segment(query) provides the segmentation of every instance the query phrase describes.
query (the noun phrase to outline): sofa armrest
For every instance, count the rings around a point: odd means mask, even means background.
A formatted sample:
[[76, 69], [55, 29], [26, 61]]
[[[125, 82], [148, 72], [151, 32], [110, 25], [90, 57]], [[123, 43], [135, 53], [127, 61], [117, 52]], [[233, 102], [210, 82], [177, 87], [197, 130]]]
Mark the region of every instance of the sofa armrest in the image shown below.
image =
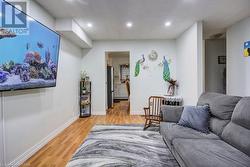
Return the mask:
[[173, 106], [167, 105], [163, 105], [161, 106], [161, 110], [162, 118], [163, 122], [173, 122], [177, 123], [181, 117], [181, 115], [183, 111], [184, 107], [182, 106]]

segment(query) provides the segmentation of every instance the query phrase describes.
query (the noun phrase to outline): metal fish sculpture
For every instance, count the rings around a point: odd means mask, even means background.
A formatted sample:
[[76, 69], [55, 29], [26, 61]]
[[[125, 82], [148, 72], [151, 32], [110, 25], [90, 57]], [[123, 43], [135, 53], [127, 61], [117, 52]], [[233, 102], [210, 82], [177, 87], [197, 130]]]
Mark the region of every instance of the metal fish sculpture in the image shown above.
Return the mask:
[[0, 30], [0, 39], [7, 38], [11, 38], [16, 37], [16, 34], [12, 32], [6, 30], [2, 28]]
[[41, 42], [37, 42], [37, 46], [41, 49], [44, 48], [44, 44]]
[[170, 72], [169, 65], [168, 61], [167, 61], [165, 56], [164, 56], [163, 60], [162, 64], [163, 62], [163, 77], [164, 81], [170, 81], [171, 77], [170, 76]]
[[138, 76], [140, 72], [140, 68], [141, 64], [145, 62], [145, 57], [146, 56], [142, 55], [142, 59], [141, 59], [136, 62], [135, 71], [135, 77], [137, 77]]

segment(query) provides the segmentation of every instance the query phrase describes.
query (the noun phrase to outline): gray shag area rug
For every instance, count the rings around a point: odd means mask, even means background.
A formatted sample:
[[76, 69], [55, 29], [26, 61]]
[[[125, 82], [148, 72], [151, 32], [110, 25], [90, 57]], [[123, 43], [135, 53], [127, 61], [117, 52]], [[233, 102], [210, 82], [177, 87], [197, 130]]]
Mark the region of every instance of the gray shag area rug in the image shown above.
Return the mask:
[[76, 152], [73, 157], [67, 165], [67, 167], [179, 167], [177, 162], [164, 142], [157, 128], [153, 128], [143, 131], [143, 126], [135, 125], [131, 126], [125, 125], [95, 125], [88, 137]]

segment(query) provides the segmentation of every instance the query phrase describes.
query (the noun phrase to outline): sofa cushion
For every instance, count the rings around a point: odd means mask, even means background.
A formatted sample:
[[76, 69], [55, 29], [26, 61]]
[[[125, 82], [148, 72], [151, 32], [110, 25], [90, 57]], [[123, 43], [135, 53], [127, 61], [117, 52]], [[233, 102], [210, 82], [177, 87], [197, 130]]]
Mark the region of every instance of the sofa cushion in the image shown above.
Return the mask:
[[203, 93], [200, 97], [198, 101], [197, 105], [203, 105], [208, 104], [210, 108], [211, 117], [209, 125], [210, 130], [214, 133], [220, 136], [224, 128], [230, 120], [234, 109], [236, 105], [239, 101], [241, 98], [242, 97], [232, 96], [216, 93]]
[[236, 106], [232, 116], [231, 122], [227, 125], [223, 131], [222, 136], [223, 140], [245, 153], [249, 156], [250, 156], [250, 97], [244, 97], [246, 98], [242, 98], [238, 104]]
[[173, 141], [173, 140], [177, 138], [198, 139], [220, 139], [218, 136], [212, 133], [207, 134], [194, 130], [190, 128], [185, 127], [178, 125], [175, 123], [161, 122], [160, 125], [160, 132], [164, 139], [168, 141], [171, 145]]
[[179, 120], [182, 114], [183, 110], [184, 107], [180, 106], [174, 106], [166, 105], [162, 105], [161, 108], [161, 112], [163, 121], [168, 122], [173, 122], [177, 123]]
[[223, 140], [230, 144], [231, 145], [245, 153], [249, 156], [250, 156], [250, 130], [249, 130], [238, 125], [232, 122], [230, 122], [225, 128], [223, 131], [222, 136]]
[[182, 159], [187, 167], [250, 167], [250, 159], [247, 155], [233, 147], [221, 140], [199, 139], [175, 139], [173, 142], [173, 146], [175, 150], [179, 155]]
[[180, 119], [178, 123], [178, 125], [180, 125], [186, 127], [192, 128], [201, 132], [205, 133], [209, 133], [208, 125], [209, 117], [209, 106], [207, 105], [203, 105], [205, 106], [185, 106]]
[[209, 125], [209, 129], [214, 133], [219, 136], [221, 136], [222, 133], [225, 127], [230, 121], [231, 120], [222, 120], [214, 117], [210, 117]]
[[245, 97], [243, 98], [242, 98], [236, 106], [232, 116], [232, 122], [250, 130], [250, 97]]
[[205, 93], [201, 95], [198, 101], [197, 105], [203, 105], [207, 104], [209, 105], [211, 114], [216, 117], [223, 120], [231, 119], [232, 113], [236, 105], [239, 101], [241, 98], [242, 97], [232, 96], [216, 93]]

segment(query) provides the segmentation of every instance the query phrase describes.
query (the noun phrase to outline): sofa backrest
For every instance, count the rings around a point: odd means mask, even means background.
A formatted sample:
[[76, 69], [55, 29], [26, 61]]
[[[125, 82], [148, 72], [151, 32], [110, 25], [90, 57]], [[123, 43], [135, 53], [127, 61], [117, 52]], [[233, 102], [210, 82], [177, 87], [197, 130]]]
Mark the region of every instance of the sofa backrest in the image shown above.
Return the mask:
[[246, 98], [242, 98], [236, 106], [233, 112], [232, 118], [230, 122], [224, 129], [222, 133], [222, 139], [236, 148], [240, 150], [249, 156], [250, 156], [250, 97], [244, 97]]
[[216, 93], [203, 93], [200, 97], [198, 101], [197, 105], [203, 105], [208, 104], [210, 108], [211, 117], [210, 118], [209, 127], [211, 131], [219, 136], [221, 136], [222, 132], [226, 125], [230, 122], [234, 108], [241, 98], [242, 97], [232, 96]]

